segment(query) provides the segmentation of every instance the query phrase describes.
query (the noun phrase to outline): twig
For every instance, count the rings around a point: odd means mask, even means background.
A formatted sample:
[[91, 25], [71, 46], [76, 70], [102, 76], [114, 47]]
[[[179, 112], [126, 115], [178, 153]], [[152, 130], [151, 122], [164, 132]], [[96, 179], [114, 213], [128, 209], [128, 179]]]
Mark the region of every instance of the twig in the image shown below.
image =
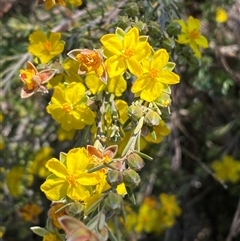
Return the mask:
[[239, 233], [240, 235], [240, 197], [239, 199], [236, 211], [235, 212], [234, 216], [230, 229], [230, 231], [226, 240], [227, 241], [232, 241], [232, 238], [236, 237]]
[[197, 157], [186, 149], [187, 148], [182, 147], [182, 151], [186, 152], [184, 153], [186, 154], [191, 158], [194, 160], [203, 167], [204, 170], [208, 173], [215, 179], [226, 189], [229, 187], [224, 183], [224, 181], [222, 180], [218, 177], [217, 176], [205, 163], [203, 163], [201, 159]]

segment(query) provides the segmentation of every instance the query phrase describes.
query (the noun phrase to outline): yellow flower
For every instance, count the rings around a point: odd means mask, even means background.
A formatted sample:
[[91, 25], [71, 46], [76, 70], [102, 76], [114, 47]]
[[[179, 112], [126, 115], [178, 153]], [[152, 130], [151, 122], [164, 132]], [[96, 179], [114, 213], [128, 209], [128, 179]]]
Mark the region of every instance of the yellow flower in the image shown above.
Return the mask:
[[181, 210], [179, 206], [175, 195], [169, 195], [165, 193], [161, 193], [159, 196], [159, 198], [161, 205], [161, 210], [163, 210], [165, 214], [165, 215], [174, 216], [179, 216], [181, 214]]
[[6, 182], [10, 193], [13, 197], [17, 197], [20, 196], [23, 192], [24, 188], [22, 184], [22, 182], [24, 174], [24, 168], [19, 166], [13, 166], [10, 171], [7, 173], [6, 178]]
[[32, 203], [28, 203], [30, 204], [27, 204], [19, 209], [21, 215], [23, 220], [27, 222], [37, 222], [37, 217], [42, 211], [40, 207], [39, 206], [39, 205]]
[[106, 63], [107, 72], [111, 78], [117, 76], [122, 75], [127, 69], [134, 75], [139, 76], [143, 73], [142, 67], [140, 63], [143, 59], [148, 57], [151, 51], [151, 47], [147, 41], [147, 38], [140, 38], [139, 31], [136, 27], [132, 27], [126, 34], [122, 29], [118, 28], [117, 29], [115, 34], [107, 34], [103, 36], [100, 40], [103, 45], [104, 49], [104, 53], [107, 57]]
[[137, 78], [132, 87], [132, 92], [138, 95], [140, 95], [141, 99], [145, 100], [149, 102], [155, 101], [161, 94], [163, 90], [167, 84], [174, 84], [179, 83], [180, 79], [178, 75], [172, 72], [175, 65], [174, 63], [168, 62], [169, 58], [169, 55], [165, 49], [158, 49], [154, 54], [151, 61], [145, 60], [143, 62], [144, 70], [144, 74]]
[[86, 76], [85, 81], [87, 87], [88, 87], [92, 94], [95, 94], [100, 92], [106, 89], [107, 92], [110, 93], [114, 94], [116, 96], [121, 96], [122, 94], [126, 89], [127, 85], [126, 80], [122, 77], [124, 76], [118, 76], [108, 79], [107, 84], [104, 84], [94, 73], [90, 73]]
[[73, 140], [74, 136], [76, 132], [77, 131], [73, 129], [69, 131], [67, 131], [60, 127], [57, 132], [57, 136], [59, 141], [65, 141], [69, 140], [69, 141]]
[[38, 72], [36, 68], [31, 62], [27, 62], [26, 66], [26, 70], [21, 69], [20, 71], [20, 75], [19, 76], [22, 81], [24, 84], [24, 85], [21, 91], [21, 98], [26, 98], [31, 96], [36, 92], [48, 93], [48, 91], [46, 87], [43, 84], [47, 82], [55, 75], [56, 71], [57, 70], [51, 69], [42, 70], [41, 72]]
[[53, 95], [51, 99], [51, 103], [47, 107], [47, 112], [52, 115], [52, 118], [61, 124], [62, 128], [68, 131], [72, 129], [83, 129], [87, 125], [92, 125], [94, 122], [95, 115], [86, 104], [87, 100], [85, 93], [85, 88], [83, 84], [73, 82], [64, 89], [58, 86], [55, 87]]
[[60, 40], [61, 36], [61, 34], [59, 33], [55, 33], [51, 32], [49, 37], [46, 36], [42, 31], [38, 30], [34, 32], [29, 36], [29, 38], [30, 44], [28, 48], [29, 53], [39, 58], [42, 64], [47, 64], [50, 60], [58, 55], [63, 52], [64, 48], [64, 42]]
[[65, 0], [38, 0], [38, 4], [41, 4], [43, 2], [45, 3], [44, 6], [46, 10], [52, 9], [51, 8], [55, 5], [59, 5], [66, 6]]
[[186, 23], [182, 20], [174, 20], [179, 23], [182, 29], [181, 28], [181, 33], [182, 34], [178, 35], [178, 40], [176, 41], [180, 44], [189, 44], [196, 56], [196, 57], [201, 58], [201, 54], [199, 48], [199, 47], [206, 48], [208, 47], [208, 42], [206, 38], [200, 33], [200, 21], [190, 16], [187, 21], [187, 23]]
[[80, 63], [79, 69], [78, 70], [78, 74], [85, 74], [94, 71], [96, 75], [100, 78], [102, 82], [106, 84], [107, 82], [107, 73], [103, 62], [103, 58], [100, 52], [100, 51], [95, 50], [83, 49], [73, 49], [75, 50], [71, 50], [67, 55], [71, 58], [75, 60]]
[[216, 14], [215, 19], [217, 22], [222, 23], [226, 22], [228, 18], [228, 14], [227, 13], [223, 8], [219, 7], [216, 9]]
[[161, 120], [159, 124], [160, 125], [154, 126], [153, 127], [154, 132], [155, 130], [156, 135], [156, 139], [153, 139], [153, 138], [150, 132], [144, 137], [148, 142], [155, 143], [159, 143], [161, 142], [163, 137], [169, 135], [170, 131], [163, 120]]
[[65, 164], [55, 158], [49, 160], [46, 165], [49, 171], [53, 173], [47, 179], [40, 187], [50, 201], [56, 201], [67, 196], [72, 199], [77, 201], [84, 200], [91, 195], [90, 191], [91, 189], [90, 187], [95, 185], [99, 183], [99, 177], [98, 173], [87, 173], [87, 168], [90, 162], [91, 158], [85, 148], [74, 148], [69, 151], [66, 157]]
[[233, 157], [227, 155], [223, 157], [223, 158], [221, 161], [217, 160], [212, 163], [212, 167], [218, 177], [224, 181], [228, 181], [233, 183], [237, 183], [240, 179], [240, 160], [237, 160], [233, 159]]
[[60, 239], [60, 238], [57, 234], [53, 233], [49, 233], [51, 232], [47, 233], [46, 236], [45, 234], [42, 241], [62, 241], [62, 239]]
[[6, 227], [2, 226], [0, 226], [0, 237], [1, 239], [6, 231]]
[[77, 7], [82, 5], [82, 0], [68, 0], [69, 3]]
[[53, 150], [49, 147], [44, 147], [40, 149], [36, 154], [33, 161], [29, 165], [29, 170], [28, 168], [29, 173], [31, 173], [35, 175], [37, 175], [42, 178], [44, 178], [48, 176], [49, 174], [49, 172], [45, 166], [46, 162], [52, 157]]

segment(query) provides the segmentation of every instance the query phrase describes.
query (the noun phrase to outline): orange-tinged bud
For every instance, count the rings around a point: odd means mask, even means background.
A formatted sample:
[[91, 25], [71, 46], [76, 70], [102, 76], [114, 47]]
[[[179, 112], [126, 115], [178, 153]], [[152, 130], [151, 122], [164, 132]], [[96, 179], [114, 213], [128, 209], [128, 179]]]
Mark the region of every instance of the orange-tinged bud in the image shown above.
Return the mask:
[[116, 187], [123, 182], [123, 180], [122, 173], [120, 171], [116, 170], [109, 170], [107, 174], [107, 181], [112, 187]]

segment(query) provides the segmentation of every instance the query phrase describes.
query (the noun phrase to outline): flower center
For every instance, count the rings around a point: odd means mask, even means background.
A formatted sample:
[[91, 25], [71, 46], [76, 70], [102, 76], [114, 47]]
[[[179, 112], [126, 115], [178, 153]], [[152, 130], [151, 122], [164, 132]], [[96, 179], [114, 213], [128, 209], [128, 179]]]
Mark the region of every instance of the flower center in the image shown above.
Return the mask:
[[44, 43], [43, 44], [44, 49], [48, 52], [51, 52], [52, 48], [52, 45], [50, 41], [47, 41]]
[[190, 39], [193, 40], [199, 37], [200, 34], [198, 30], [196, 29], [190, 32]]
[[67, 103], [64, 103], [62, 106], [62, 107], [65, 112], [69, 112], [73, 109], [72, 108], [71, 104]]
[[150, 70], [148, 74], [149, 78], [154, 78], [158, 77], [158, 75], [159, 71], [157, 69], [153, 68], [151, 69]]
[[135, 51], [134, 48], [126, 48], [123, 55], [125, 58], [129, 58], [133, 56]]
[[76, 186], [77, 182], [75, 176], [73, 174], [69, 174], [66, 178], [70, 186], [71, 185]]
[[30, 69], [25, 70], [21, 69], [20, 72], [21, 79], [22, 79], [27, 86], [28, 89], [30, 90], [34, 88], [35, 87], [35, 83], [32, 79], [35, 75], [35, 74], [34, 70]]

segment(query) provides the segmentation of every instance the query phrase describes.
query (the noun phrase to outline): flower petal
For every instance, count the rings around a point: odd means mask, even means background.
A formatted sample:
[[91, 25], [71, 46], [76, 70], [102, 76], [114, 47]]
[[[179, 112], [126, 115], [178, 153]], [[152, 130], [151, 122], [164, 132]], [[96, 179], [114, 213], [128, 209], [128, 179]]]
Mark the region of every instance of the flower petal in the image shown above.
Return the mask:
[[152, 79], [150, 83], [143, 89], [140, 95], [141, 99], [148, 101], [148, 102], [152, 102], [156, 100], [162, 92], [163, 88], [163, 84], [156, 80]]
[[90, 192], [84, 187], [81, 185], [76, 184], [78, 185], [76, 186], [69, 185], [67, 191], [67, 196], [72, 199], [78, 201], [82, 201], [86, 199], [86, 198], [90, 196]]
[[144, 89], [145, 88], [149, 81], [152, 81], [145, 75], [144, 75], [140, 77], [136, 79], [136, 80], [133, 84], [131, 90], [134, 93], [136, 93]]
[[126, 59], [127, 66], [130, 72], [134, 75], [138, 77], [142, 75], [143, 74], [143, 70], [142, 66], [138, 60], [134, 57], [131, 57]]
[[191, 47], [196, 56], [196, 57], [201, 58], [201, 53], [198, 46], [195, 41], [191, 41], [190, 43], [190, 47]]
[[122, 55], [121, 50], [123, 50], [123, 44], [121, 40], [114, 34], [107, 34], [103, 36], [100, 40], [104, 47], [105, 48], [110, 52], [115, 55]]
[[100, 178], [98, 173], [94, 172], [95, 173], [82, 173], [77, 177], [77, 181], [79, 184], [87, 186], [96, 185], [100, 182]]
[[50, 172], [51, 172], [55, 175], [60, 178], [65, 179], [68, 174], [68, 170], [66, 168], [64, 164], [55, 158], [53, 158], [49, 160], [46, 164], [46, 166]]
[[29, 39], [30, 43], [36, 43], [45, 42], [47, 41], [47, 37], [42, 31], [38, 30], [29, 35]]
[[82, 172], [85, 171], [86, 168], [89, 163], [89, 158], [90, 158], [86, 149], [84, 148], [76, 148], [72, 149], [68, 152], [66, 162], [66, 166], [70, 173]]
[[134, 48], [136, 47], [139, 40], [139, 32], [138, 28], [134, 27], [130, 29], [125, 35], [123, 41], [123, 45], [124, 49], [129, 48]]
[[170, 84], [174, 84], [179, 83], [180, 79], [180, 77], [176, 74], [167, 70], [163, 70], [160, 72], [160, 76], [156, 79], [159, 79], [157, 80], [163, 83]]
[[199, 20], [194, 18], [191, 16], [190, 15], [187, 21], [188, 31], [190, 33], [195, 30], [199, 30], [200, 28], [200, 22]]
[[107, 59], [105, 63], [108, 74], [110, 78], [112, 78], [120, 75], [124, 73], [125, 72], [127, 67], [125, 63], [123, 58], [120, 56], [116, 56], [116, 55]]
[[208, 41], [204, 36], [200, 35], [199, 37], [195, 39], [196, 45], [197, 43], [200, 47], [204, 48], [208, 48]]
[[169, 58], [169, 56], [168, 52], [164, 49], [160, 49], [156, 51], [153, 56], [151, 63], [151, 68], [156, 68], [154, 69], [160, 70], [164, 68], [164, 66], [166, 66], [168, 62]]

